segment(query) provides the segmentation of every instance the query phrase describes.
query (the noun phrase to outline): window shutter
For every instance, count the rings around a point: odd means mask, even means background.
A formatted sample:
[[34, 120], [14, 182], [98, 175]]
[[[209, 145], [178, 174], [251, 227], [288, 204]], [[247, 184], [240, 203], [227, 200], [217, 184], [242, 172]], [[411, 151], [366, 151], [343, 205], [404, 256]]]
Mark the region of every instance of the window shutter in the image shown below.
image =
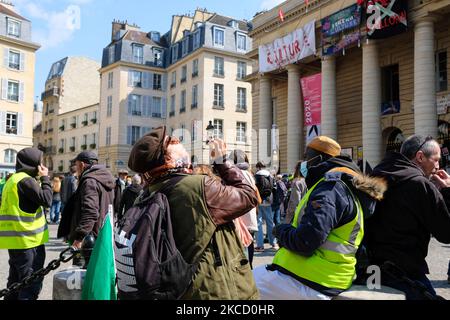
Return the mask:
[[161, 106], [162, 112], [162, 119], [166, 119], [167, 117], [167, 100], [166, 98], [162, 98]]
[[9, 49], [5, 48], [4, 51], [4, 67], [7, 68], [9, 67]]
[[165, 74], [163, 75], [162, 76], [162, 90], [164, 93], [167, 89], [168, 76], [169, 75]]
[[133, 71], [130, 70], [128, 73], [128, 86], [131, 87], [133, 86]]
[[8, 79], [2, 79], [1, 82], [1, 99], [3, 100], [7, 100], [8, 81]]
[[133, 144], [131, 143], [132, 141], [132, 136], [131, 138], [132, 132], [132, 127], [128, 126], [127, 129], [127, 144], [129, 145]]
[[23, 134], [23, 113], [18, 113], [18, 117], [17, 121], [18, 125], [17, 126], [17, 134], [18, 136], [22, 136]]
[[23, 82], [20, 82], [19, 89], [19, 102], [22, 103], [24, 102], [25, 87]]
[[153, 73], [150, 73], [149, 71], [149, 88], [152, 89], [153, 89]]
[[140, 102], [139, 111], [142, 117], [144, 106], [144, 100], [145, 100], [144, 96], [141, 96], [140, 98]]
[[6, 112], [2, 111], [0, 111], [0, 134], [5, 134], [6, 132]]
[[25, 71], [25, 55], [22, 51], [20, 54], [20, 71]]
[[132, 99], [130, 94], [128, 97], [128, 115], [132, 115]]
[[150, 89], [150, 77], [151, 73], [147, 72], [143, 72], [143, 88], [148, 89]]
[[149, 117], [151, 117], [151, 101], [152, 97], [150, 96], [144, 96], [144, 116]]

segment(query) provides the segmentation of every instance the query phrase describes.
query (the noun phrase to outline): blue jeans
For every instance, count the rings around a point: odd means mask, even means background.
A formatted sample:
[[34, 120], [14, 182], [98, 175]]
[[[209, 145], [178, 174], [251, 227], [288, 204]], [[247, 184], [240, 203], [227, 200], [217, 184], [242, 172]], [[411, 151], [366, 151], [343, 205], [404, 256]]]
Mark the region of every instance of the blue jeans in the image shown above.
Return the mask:
[[281, 222], [281, 206], [275, 206], [277, 207], [272, 207], [272, 210], [274, 214], [274, 222], [275, 226], [279, 225]]
[[273, 212], [271, 206], [259, 206], [258, 209], [258, 226], [257, 243], [257, 247], [263, 248], [264, 246], [264, 241], [263, 222], [263, 218], [266, 222], [267, 229], [267, 233], [269, 240], [269, 242], [272, 246], [277, 242], [272, 234], [272, 230], [274, 226], [273, 217]]
[[50, 214], [50, 220], [55, 223], [59, 221], [59, 217], [61, 208], [61, 201], [55, 201], [55, 199], [52, 203]]

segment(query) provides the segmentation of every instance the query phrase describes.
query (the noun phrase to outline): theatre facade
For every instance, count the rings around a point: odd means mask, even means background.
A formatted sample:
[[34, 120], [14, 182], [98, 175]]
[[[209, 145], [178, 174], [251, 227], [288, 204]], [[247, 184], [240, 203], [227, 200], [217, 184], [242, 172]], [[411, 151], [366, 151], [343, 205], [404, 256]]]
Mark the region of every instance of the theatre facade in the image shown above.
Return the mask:
[[450, 116], [447, 110], [450, 105], [450, 93], [447, 76], [450, 70], [448, 55], [450, 44], [450, 1], [433, 0], [429, 1], [376, 0], [372, 1], [334, 0], [299, 1], [289, 0], [269, 11], [256, 15], [252, 21], [253, 29], [250, 34], [253, 40], [253, 50], [247, 55], [255, 61], [256, 71], [246, 79], [252, 84], [253, 104], [253, 129], [273, 131], [267, 146], [263, 143], [254, 143], [252, 153], [260, 158], [270, 158], [272, 167], [282, 172], [293, 172], [296, 163], [303, 158], [306, 144], [316, 135], [326, 135], [335, 139], [341, 144], [343, 151], [363, 166], [375, 167], [388, 151], [398, 150], [405, 138], [413, 134], [432, 135], [442, 144], [443, 166], [447, 166], [450, 146], [449, 124]]

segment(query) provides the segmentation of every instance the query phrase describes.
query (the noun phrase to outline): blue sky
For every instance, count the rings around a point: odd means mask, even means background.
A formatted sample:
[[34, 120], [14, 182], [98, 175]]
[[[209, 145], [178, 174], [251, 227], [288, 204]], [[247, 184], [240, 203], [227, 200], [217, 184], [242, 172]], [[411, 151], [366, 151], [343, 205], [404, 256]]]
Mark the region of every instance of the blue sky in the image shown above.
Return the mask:
[[163, 33], [169, 31], [172, 15], [193, 13], [197, 7], [205, 8], [209, 11], [236, 18], [251, 20], [255, 13], [262, 10], [271, 8], [284, 1], [281, 0], [197, 0], [193, 1], [177, 0], [150, 1], [138, 0], [12, 0], [19, 12], [33, 23], [33, 41], [42, 45], [36, 56], [36, 69], [35, 96], [41, 96], [50, 67], [52, 63], [67, 56], [86, 56], [100, 62], [103, 48], [109, 43], [111, 35], [111, 23], [113, 19], [126, 20], [130, 23], [135, 23], [145, 31], [159, 31]]

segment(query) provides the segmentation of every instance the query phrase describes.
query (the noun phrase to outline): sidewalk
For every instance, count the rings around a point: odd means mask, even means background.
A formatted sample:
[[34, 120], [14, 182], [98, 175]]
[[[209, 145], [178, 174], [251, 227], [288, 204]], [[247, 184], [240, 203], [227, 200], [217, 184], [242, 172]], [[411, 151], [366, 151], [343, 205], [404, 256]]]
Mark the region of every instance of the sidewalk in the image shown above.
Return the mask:
[[[447, 274], [448, 261], [450, 257], [450, 245], [442, 245], [433, 239], [430, 245], [428, 261], [431, 273], [430, 278], [437, 292], [445, 298], [450, 300], [450, 286], [447, 282]], [[57, 230], [57, 226], [51, 224], [49, 227], [51, 239], [46, 248], [46, 261], [45, 266], [54, 259], [58, 258], [61, 251], [68, 247], [65, 244], [55, 238]], [[0, 250], [0, 289], [5, 288], [7, 280], [9, 267], [8, 264], [8, 254], [6, 250]], [[262, 265], [270, 264], [276, 251], [271, 250], [269, 245], [266, 243], [266, 250], [262, 253], [255, 253], [254, 262], [254, 267]], [[52, 300], [53, 277], [54, 272], [52, 272], [45, 278], [42, 292], [40, 295], [40, 300]], [[61, 266], [60, 270], [66, 269], [72, 266], [70, 262]]]

